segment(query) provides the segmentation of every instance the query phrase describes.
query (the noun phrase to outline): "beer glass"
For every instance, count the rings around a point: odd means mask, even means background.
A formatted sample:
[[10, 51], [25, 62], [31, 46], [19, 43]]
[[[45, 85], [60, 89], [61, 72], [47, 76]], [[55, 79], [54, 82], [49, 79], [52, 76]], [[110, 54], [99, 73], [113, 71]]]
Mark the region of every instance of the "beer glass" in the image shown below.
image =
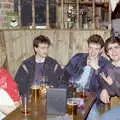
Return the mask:
[[22, 101], [21, 112], [25, 115], [29, 115], [31, 112], [30, 105], [29, 101], [30, 103], [28, 95], [24, 95], [21, 97]]
[[78, 93], [79, 95], [79, 97], [85, 99], [86, 97], [86, 93], [84, 89], [83, 89]]
[[38, 103], [40, 98], [40, 80], [34, 80], [32, 84], [31, 85], [31, 100], [32, 104]]
[[77, 84], [76, 93], [77, 97], [79, 97], [83, 99], [85, 99], [87, 97], [86, 92], [86, 91], [88, 88], [87, 89], [88, 85], [87, 87], [83, 82], [84, 81], [81, 82]]
[[104, 111], [106, 112], [111, 109], [111, 102], [107, 103], [105, 103], [105, 110]]
[[73, 100], [75, 99], [69, 98], [67, 100], [67, 113], [70, 115], [74, 115], [72, 116], [77, 115], [77, 103]]
[[38, 103], [39, 102], [40, 94], [40, 86], [35, 84], [34, 83], [31, 87], [32, 94], [31, 97], [31, 102], [34, 103]]
[[75, 81], [74, 77], [71, 77], [69, 81], [68, 92], [68, 97], [75, 97], [76, 95], [76, 91], [77, 85]]

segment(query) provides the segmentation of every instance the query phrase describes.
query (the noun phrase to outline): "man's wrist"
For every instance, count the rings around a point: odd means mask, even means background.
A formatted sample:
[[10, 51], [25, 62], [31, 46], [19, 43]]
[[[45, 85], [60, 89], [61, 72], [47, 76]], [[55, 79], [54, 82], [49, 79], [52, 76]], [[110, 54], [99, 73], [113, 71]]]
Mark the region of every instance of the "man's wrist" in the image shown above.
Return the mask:
[[100, 71], [100, 69], [99, 65], [98, 67], [96, 67], [95, 71], [98, 75]]
[[97, 70], [101, 67], [97, 66], [96, 65], [95, 70]]
[[110, 84], [110, 87], [113, 83], [113, 81], [109, 81], [111, 82], [107, 82], [109, 86]]

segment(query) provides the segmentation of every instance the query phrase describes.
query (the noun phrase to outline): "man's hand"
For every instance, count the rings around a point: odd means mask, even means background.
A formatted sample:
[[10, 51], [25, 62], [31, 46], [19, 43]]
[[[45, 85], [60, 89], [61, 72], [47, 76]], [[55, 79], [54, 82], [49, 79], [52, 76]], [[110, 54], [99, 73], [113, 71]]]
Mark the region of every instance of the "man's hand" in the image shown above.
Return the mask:
[[49, 86], [45, 85], [47, 86], [42, 86], [40, 89], [40, 91], [41, 95], [45, 95], [47, 91], [48, 88], [54, 88], [54, 86], [50, 85], [52, 86]]
[[91, 66], [93, 69], [98, 70], [96, 69], [100, 68], [98, 64], [98, 59], [94, 58], [88, 58], [87, 61], [87, 65]]
[[101, 75], [101, 76], [104, 80], [105, 81], [109, 84], [107, 85], [112, 85], [113, 83], [113, 81], [111, 77], [109, 76], [106, 77], [104, 73], [99, 74]]
[[109, 102], [110, 96], [108, 94], [107, 90], [105, 89], [103, 89], [100, 94], [100, 100], [104, 103], [109, 103], [110, 101]]

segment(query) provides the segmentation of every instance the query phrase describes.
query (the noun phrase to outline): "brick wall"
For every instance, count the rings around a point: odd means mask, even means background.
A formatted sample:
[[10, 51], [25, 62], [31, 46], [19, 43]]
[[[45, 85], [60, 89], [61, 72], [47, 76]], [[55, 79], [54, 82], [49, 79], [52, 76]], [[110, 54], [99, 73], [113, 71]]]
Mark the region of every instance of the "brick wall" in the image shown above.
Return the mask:
[[14, 11], [14, 0], [0, 0], [0, 29], [6, 28], [5, 23], [7, 22], [6, 19], [5, 19], [8, 13], [13, 13]]

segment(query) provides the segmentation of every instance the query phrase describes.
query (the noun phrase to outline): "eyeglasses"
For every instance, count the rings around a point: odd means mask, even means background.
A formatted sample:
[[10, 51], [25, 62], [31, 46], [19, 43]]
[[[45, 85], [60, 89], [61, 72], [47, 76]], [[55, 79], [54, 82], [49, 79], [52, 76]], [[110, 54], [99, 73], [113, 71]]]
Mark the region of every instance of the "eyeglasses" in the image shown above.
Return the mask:
[[118, 50], [119, 48], [120, 50], [120, 46], [118, 45], [119, 46], [110, 47], [106, 50], [110, 51], [114, 49]]

